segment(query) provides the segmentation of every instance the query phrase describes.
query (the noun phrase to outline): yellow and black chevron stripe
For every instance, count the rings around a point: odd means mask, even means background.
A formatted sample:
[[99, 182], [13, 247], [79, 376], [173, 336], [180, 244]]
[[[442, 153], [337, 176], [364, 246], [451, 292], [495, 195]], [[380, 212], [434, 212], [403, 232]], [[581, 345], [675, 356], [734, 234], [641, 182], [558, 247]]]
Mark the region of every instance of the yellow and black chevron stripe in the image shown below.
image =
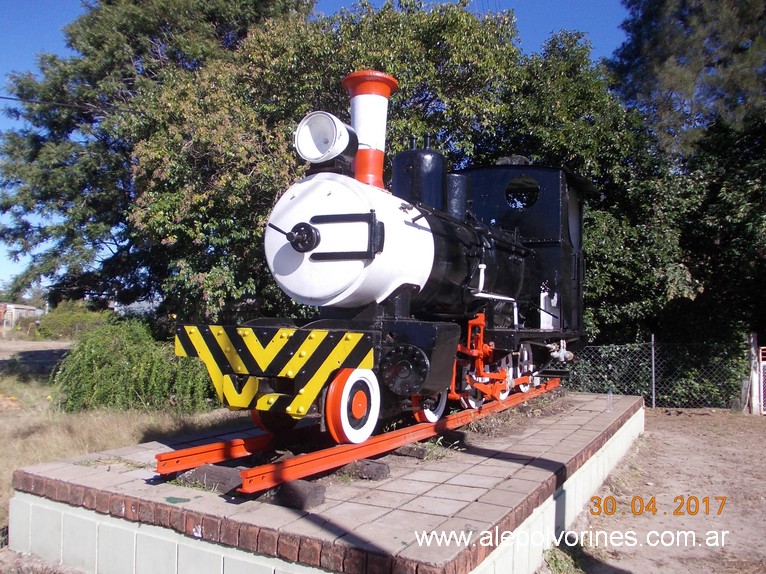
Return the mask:
[[[179, 325], [176, 329], [175, 351], [178, 356], [199, 357], [206, 365], [220, 401], [231, 409], [254, 409], [288, 413], [296, 419], [304, 416], [334, 372], [341, 368], [358, 368], [373, 369], [375, 362], [375, 333], [367, 331], [352, 331], [329, 329], [303, 329], [291, 327], [256, 326], [252, 327], [216, 325]], [[293, 380], [295, 393], [288, 394], [275, 392], [259, 379], [277, 377]]]

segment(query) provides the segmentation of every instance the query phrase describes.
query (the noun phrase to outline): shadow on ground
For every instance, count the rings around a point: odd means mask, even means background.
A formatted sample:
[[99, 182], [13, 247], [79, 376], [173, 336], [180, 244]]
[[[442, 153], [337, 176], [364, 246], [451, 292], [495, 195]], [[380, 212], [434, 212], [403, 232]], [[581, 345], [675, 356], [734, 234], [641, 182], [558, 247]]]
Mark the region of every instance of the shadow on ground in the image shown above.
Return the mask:
[[0, 375], [13, 376], [17, 377], [23, 381], [33, 379], [44, 379], [48, 378], [68, 352], [68, 349], [45, 349], [43, 350], [34, 350], [20, 351], [14, 354], [10, 359], [0, 360]]

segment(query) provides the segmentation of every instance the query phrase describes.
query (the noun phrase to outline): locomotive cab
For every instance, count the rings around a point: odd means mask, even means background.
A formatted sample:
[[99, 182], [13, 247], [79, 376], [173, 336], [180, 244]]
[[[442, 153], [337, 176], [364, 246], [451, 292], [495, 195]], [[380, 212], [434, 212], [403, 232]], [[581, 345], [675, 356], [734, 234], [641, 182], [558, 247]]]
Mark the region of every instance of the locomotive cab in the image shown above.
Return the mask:
[[594, 188], [591, 183], [562, 169], [530, 165], [497, 165], [495, 166], [469, 168], [460, 172], [470, 178], [473, 194], [472, 211], [478, 219], [487, 225], [516, 234], [522, 244], [531, 251], [524, 288], [525, 297], [519, 301], [525, 328], [569, 332], [578, 337], [582, 335], [584, 261], [582, 242], [582, 197]]

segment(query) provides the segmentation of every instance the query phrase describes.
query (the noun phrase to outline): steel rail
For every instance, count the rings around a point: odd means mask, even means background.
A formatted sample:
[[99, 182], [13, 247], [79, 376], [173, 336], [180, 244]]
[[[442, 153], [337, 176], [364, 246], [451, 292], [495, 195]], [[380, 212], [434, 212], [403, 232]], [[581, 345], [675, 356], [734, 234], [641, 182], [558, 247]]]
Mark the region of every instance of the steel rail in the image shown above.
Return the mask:
[[271, 488], [285, 482], [302, 478], [336, 468], [355, 461], [386, 453], [397, 448], [435, 436], [447, 430], [456, 429], [470, 422], [507, 409], [550, 391], [559, 386], [559, 380], [555, 379], [527, 392], [512, 395], [503, 401], [493, 401], [475, 409], [462, 411], [448, 415], [434, 423], [421, 423], [372, 437], [361, 444], [344, 444], [306, 454], [302, 454], [283, 461], [264, 465], [241, 471], [242, 485], [238, 492], [250, 494]]
[[[560, 379], [552, 379], [527, 392], [511, 394], [506, 400], [486, 403], [475, 409], [461, 411], [448, 415], [433, 423], [420, 423], [371, 437], [362, 444], [343, 444], [305, 454], [301, 454], [287, 460], [263, 465], [241, 471], [242, 485], [237, 491], [248, 494], [259, 492], [289, 481], [303, 478], [340, 467], [355, 461], [386, 453], [402, 446], [424, 440], [446, 431], [461, 427], [471, 422], [508, 409], [557, 388], [560, 383]], [[276, 437], [267, 434], [261, 436], [214, 443], [156, 455], [158, 474], [165, 475], [191, 469], [206, 464], [213, 464], [254, 454], [272, 447]]]
[[251, 455], [269, 448], [274, 443], [274, 435], [266, 434], [253, 437], [234, 439], [229, 441], [212, 443], [154, 455], [157, 461], [157, 474], [165, 475], [192, 469], [207, 464], [214, 464]]

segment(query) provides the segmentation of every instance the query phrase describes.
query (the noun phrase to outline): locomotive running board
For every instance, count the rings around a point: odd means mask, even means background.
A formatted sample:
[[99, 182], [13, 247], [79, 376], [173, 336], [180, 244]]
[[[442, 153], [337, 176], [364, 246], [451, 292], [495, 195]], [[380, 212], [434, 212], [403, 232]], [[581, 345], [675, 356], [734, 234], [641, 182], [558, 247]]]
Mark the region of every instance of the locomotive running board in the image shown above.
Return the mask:
[[[387, 453], [402, 446], [424, 440], [448, 430], [452, 430], [489, 415], [501, 412], [557, 388], [560, 384], [560, 379], [552, 379], [527, 392], [513, 394], [503, 401], [492, 401], [476, 409], [461, 411], [448, 415], [434, 423], [421, 423], [372, 437], [363, 443], [338, 445], [278, 462], [267, 464], [241, 471], [242, 485], [238, 491], [247, 495], [272, 488], [282, 483], [310, 476], [340, 467], [355, 461]], [[166, 475], [198, 467], [204, 464], [212, 464], [246, 456], [269, 448], [275, 438], [271, 434], [256, 437], [216, 443], [156, 455], [158, 475]]]

